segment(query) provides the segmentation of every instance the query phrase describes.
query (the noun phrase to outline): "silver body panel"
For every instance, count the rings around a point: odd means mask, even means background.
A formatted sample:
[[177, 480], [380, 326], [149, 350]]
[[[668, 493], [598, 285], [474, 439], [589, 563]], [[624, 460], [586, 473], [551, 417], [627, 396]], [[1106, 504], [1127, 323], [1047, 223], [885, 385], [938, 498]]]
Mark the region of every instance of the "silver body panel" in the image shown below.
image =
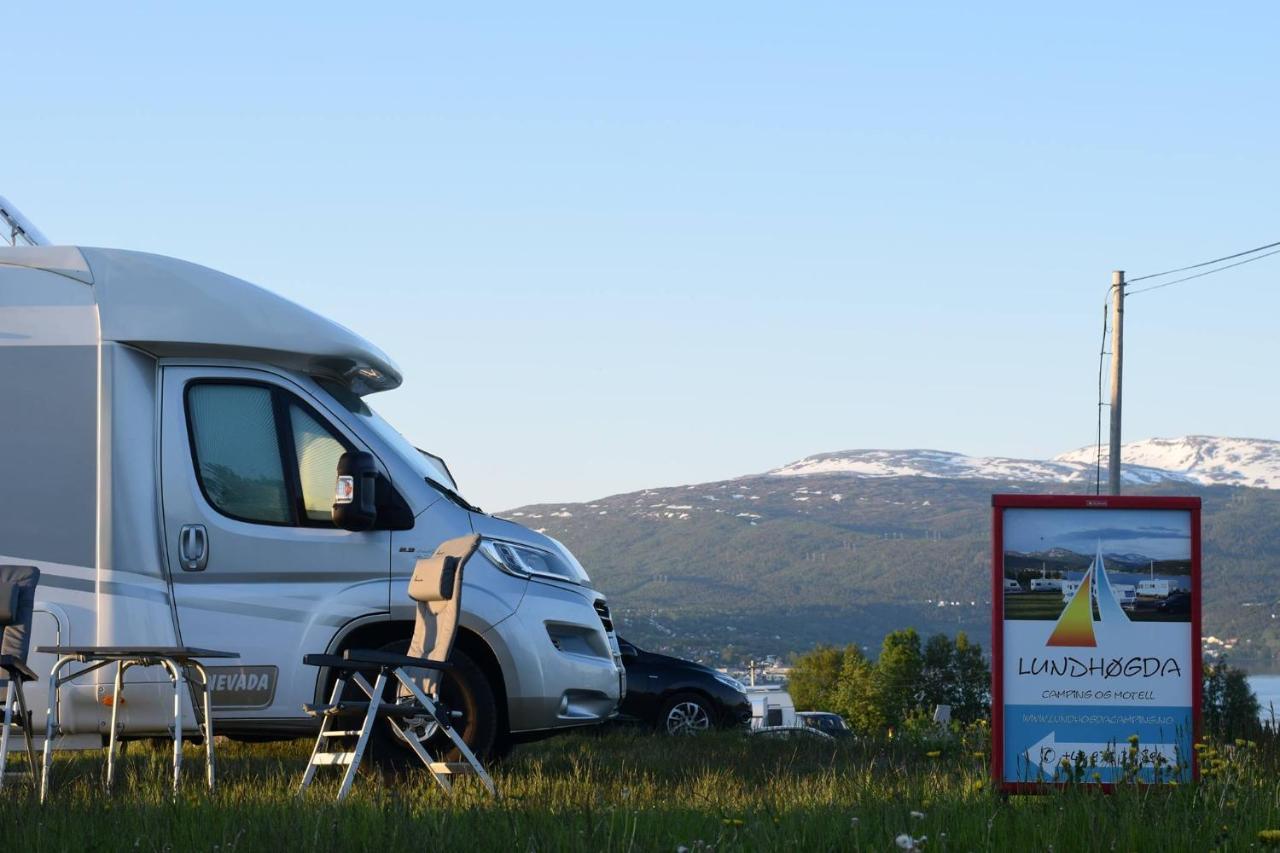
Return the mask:
[[[323, 688], [314, 669], [300, 665], [303, 653], [338, 650], [355, 631], [374, 626], [408, 637], [412, 618], [405, 588], [414, 561], [445, 539], [473, 531], [552, 550], [563, 546], [526, 528], [469, 511], [428, 485], [399, 448], [331, 398], [313, 377], [341, 383], [359, 394], [400, 383], [400, 371], [383, 353], [343, 328], [245, 282], [173, 259], [111, 250], [42, 247], [0, 250], [0, 454], [11, 479], [0, 495], [0, 561], [41, 567], [33, 644], [76, 643], [203, 646], [240, 652], [239, 665], [222, 671], [222, 700], [214, 711], [220, 730], [253, 735], [291, 734], [312, 724], [300, 709]], [[211, 506], [199, 487], [192, 458], [183, 392], [195, 380], [248, 381], [282, 389], [302, 402], [354, 447], [371, 453], [415, 516], [412, 530], [357, 533], [322, 527], [274, 526], [235, 520]], [[612, 714], [624, 687], [615, 640], [594, 608], [604, 596], [574, 584], [514, 577], [478, 555], [467, 565], [461, 626], [497, 660], [511, 733], [538, 731], [596, 722]], [[166, 678], [159, 670], [131, 669], [119, 720], [127, 734], [161, 734], [167, 725]], [[67, 739], [108, 730], [110, 676], [105, 670], [62, 690], [59, 707]], [[194, 523], [207, 530], [207, 566], [188, 572], [180, 556], [180, 530]], [[43, 681], [28, 696], [39, 725], [44, 715]], [[32, 667], [47, 674], [54, 661], [33, 653]]]

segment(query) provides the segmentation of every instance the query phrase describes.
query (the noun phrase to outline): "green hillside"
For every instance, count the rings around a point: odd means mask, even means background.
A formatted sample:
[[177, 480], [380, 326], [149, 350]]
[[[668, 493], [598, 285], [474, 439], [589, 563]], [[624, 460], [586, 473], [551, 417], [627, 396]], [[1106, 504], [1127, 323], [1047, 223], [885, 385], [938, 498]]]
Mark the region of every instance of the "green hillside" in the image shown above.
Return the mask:
[[[1052, 492], [1053, 484], [1038, 488], [992, 481], [913, 477], [871, 479], [828, 474], [799, 477], [762, 476], [619, 495], [588, 503], [534, 505], [502, 514], [560, 539], [583, 561], [598, 588], [607, 593], [623, 633], [636, 642], [701, 657], [733, 659], [806, 650], [816, 643], [859, 643], [874, 649], [887, 631], [912, 625], [924, 633], [964, 630], [985, 643], [989, 635], [990, 497], [994, 491]], [[1280, 492], [1254, 488], [1168, 486], [1145, 489], [1146, 494], [1198, 494], [1204, 499], [1204, 634], [1241, 639], [1233, 660], [1262, 666], [1280, 664], [1280, 586]]]

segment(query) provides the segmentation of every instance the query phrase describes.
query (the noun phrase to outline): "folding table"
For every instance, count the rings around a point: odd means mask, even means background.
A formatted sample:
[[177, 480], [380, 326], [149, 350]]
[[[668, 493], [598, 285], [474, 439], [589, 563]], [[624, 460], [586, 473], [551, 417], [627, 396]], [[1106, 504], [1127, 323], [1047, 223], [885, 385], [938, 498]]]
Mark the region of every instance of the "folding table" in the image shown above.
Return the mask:
[[[52, 745], [58, 725], [57, 691], [60, 686], [112, 663], [116, 664], [112, 704], [107, 771], [107, 788], [111, 787], [114, 777], [117, 737], [117, 718], [123, 690], [123, 673], [132, 666], [164, 666], [173, 685], [173, 792], [178, 794], [182, 759], [182, 690], [193, 683], [203, 691], [203, 703], [193, 702], [198, 724], [202, 728], [206, 749], [206, 778], [211, 791], [214, 787], [214, 739], [211, 710], [211, 690], [209, 676], [200, 659], [230, 659], [239, 657], [238, 653], [181, 646], [117, 646], [61, 645], [39, 647], [37, 651], [59, 656], [51, 672], [49, 686], [49, 706], [43, 750], [43, 767], [40, 798], [43, 803], [48, 791], [52, 761]], [[62, 676], [62, 669], [73, 663], [88, 664], [84, 668]], [[199, 677], [198, 682], [190, 677], [193, 672]]]

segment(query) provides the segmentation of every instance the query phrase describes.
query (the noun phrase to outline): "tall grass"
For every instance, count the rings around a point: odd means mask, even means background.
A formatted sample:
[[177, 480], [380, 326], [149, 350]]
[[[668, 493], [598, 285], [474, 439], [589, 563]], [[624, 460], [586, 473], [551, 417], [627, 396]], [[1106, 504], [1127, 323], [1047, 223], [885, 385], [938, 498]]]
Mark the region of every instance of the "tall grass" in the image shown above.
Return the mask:
[[902, 744], [765, 739], [732, 733], [676, 740], [629, 732], [567, 736], [522, 748], [493, 771], [502, 796], [491, 801], [477, 785], [463, 782], [451, 797], [421, 775], [392, 780], [364, 774], [346, 803], [334, 804], [338, 773], [330, 769], [302, 801], [294, 796], [310, 743], [262, 745], [228, 744], [220, 747], [220, 789], [210, 798], [203, 787], [201, 755], [194, 747], [187, 753], [183, 791], [176, 800], [170, 797], [167, 750], [135, 743], [125, 757], [113, 794], [102, 792], [103, 756], [96, 752], [59, 757], [50, 802], [41, 807], [23, 785], [7, 786], [0, 800], [0, 835], [7, 850], [279, 851], [426, 850], [887, 850], [904, 834], [931, 850], [1178, 850], [1241, 849], [1260, 844], [1259, 832], [1280, 828], [1280, 760], [1271, 746], [1213, 747], [1208, 756], [1211, 773], [1200, 785], [1131, 788], [1106, 796], [1079, 788], [1037, 797], [1002, 798], [991, 790], [985, 753], [922, 751]]

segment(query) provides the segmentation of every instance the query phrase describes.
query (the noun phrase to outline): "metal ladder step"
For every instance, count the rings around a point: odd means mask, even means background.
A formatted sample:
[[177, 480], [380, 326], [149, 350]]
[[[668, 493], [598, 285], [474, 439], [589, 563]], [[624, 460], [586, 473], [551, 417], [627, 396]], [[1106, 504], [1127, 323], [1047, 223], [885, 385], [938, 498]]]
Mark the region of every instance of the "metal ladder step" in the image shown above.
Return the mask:
[[310, 763], [316, 766], [348, 765], [352, 763], [355, 753], [351, 752], [322, 752], [314, 755]]
[[355, 737], [360, 735], [362, 731], [358, 730], [334, 730], [324, 731], [319, 733], [319, 737]]

